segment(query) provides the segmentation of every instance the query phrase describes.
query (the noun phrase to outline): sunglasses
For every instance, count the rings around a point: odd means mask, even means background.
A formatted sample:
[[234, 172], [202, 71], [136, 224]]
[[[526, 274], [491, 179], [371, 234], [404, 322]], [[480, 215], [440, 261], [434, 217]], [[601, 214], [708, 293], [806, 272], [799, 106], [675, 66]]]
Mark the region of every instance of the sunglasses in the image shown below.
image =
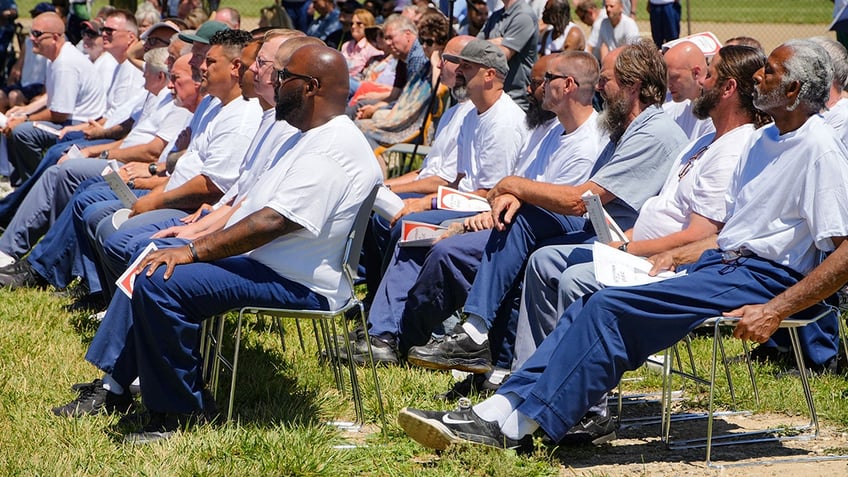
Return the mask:
[[103, 26], [100, 30], [101, 35], [112, 35], [117, 32], [125, 32], [128, 30], [118, 30], [114, 28]]
[[60, 33], [36, 30], [32, 30], [31, 29], [30, 34], [32, 38], [37, 39], [47, 34], [58, 34]]
[[168, 40], [157, 37], [153, 37], [151, 36], [146, 39], [147, 43], [152, 46], [155, 47], [157, 46], [166, 47], [170, 46], [170, 41]]
[[299, 79], [305, 81], [310, 82], [314, 80], [320, 88], [320, 81], [316, 78], [311, 76], [294, 73], [284, 68], [284, 69], [277, 71], [277, 83], [281, 85], [291, 79]]
[[436, 42], [436, 40], [432, 38], [419, 38], [419, 41], [422, 45], [430, 47], [434, 45]]
[[710, 145], [707, 145], [702, 147], [693, 154], [681, 168], [678, 173], [678, 179], [681, 180], [688, 174], [694, 165], [695, 161], [701, 157], [708, 149]]
[[571, 78], [576, 86], [580, 87], [580, 85], [573, 76], [567, 75], [557, 75], [547, 71], [544, 75], [544, 81], [549, 83], [557, 79], [564, 79]]

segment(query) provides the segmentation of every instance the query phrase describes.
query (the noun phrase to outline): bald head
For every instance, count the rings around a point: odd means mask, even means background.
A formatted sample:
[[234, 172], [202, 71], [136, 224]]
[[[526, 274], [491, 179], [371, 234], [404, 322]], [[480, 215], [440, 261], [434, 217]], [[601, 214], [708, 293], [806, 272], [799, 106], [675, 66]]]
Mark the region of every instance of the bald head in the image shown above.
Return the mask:
[[302, 47], [311, 45], [314, 46], [326, 46], [319, 38], [307, 36], [301, 36], [288, 39], [278, 48], [274, 56], [274, 66], [276, 70], [281, 70], [285, 67], [294, 51], [295, 51]]
[[33, 29], [41, 31], [64, 34], [65, 32], [65, 25], [60, 16], [53, 12], [45, 12], [36, 17], [33, 22]]
[[[349, 88], [346, 59], [337, 51], [325, 46], [310, 44], [299, 48], [292, 53], [287, 63], [283, 64], [283, 75], [277, 86], [276, 119], [285, 120], [298, 129], [306, 131], [325, 124], [334, 117], [344, 114]], [[285, 42], [283, 47], [287, 46], [289, 42]]]
[[450, 39], [447, 43], [444, 50], [444, 54], [459, 55], [462, 50], [468, 43], [474, 39], [474, 36], [464, 35], [458, 35]]
[[327, 100], [331, 104], [340, 106], [342, 113], [349, 93], [349, 78], [346, 60], [337, 50], [318, 45], [308, 45], [300, 48], [292, 54], [290, 64], [296, 59], [305, 63], [307, 75], [314, 76], [319, 80], [320, 86], [319, 95]]
[[[454, 37], [447, 42], [443, 54], [459, 55], [463, 48], [475, 38], [466, 34]], [[454, 88], [456, 84], [456, 71], [458, 64], [450, 62], [443, 62], [440, 74], [441, 83], [450, 88]], [[465, 100], [464, 92], [460, 92], [460, 97], [457, 97], [458, 100]]]
[[705, 75], [707, 70], [706, 59], [702, 51], [693, 42], [685, 41], [671, 48], [665, 53], [664, 58], [667, 68], [668, 88], [674, 102], [678, 102], [699, 97], [700, 89], [698, 82]]

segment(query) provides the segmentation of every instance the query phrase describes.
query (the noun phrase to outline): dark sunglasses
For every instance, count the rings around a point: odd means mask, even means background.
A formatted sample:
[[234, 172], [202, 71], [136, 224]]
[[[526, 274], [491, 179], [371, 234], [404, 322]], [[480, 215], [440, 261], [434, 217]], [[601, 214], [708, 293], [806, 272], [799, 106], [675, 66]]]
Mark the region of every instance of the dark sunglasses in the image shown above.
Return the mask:
[[545, 72], [544, 77], [544, 81], [549, 83], [557, 79], [564, 79], [571, 78], [575, 85], [579, 87], [580, 85], [574, 77], [569, 75], [557, 75], [550, 72]]
[[314, 80], [320, 88], [320, 81], [316, 78], [311, 76], [294, 73], [284, 68], [284, 69], [277, 71], [277, 81], [280, 85], [284, 83], [291, 79], [300, 79], [304, 81], [310, 82]]

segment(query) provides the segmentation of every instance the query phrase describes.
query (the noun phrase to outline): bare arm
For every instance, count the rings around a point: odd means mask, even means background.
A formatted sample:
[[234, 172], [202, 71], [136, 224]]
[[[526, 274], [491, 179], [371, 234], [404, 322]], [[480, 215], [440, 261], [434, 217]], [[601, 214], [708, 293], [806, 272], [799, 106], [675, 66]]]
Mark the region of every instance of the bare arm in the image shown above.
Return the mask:
[[434, 175], [420, 180], [416, 180], [396, 185], [392, 185], [392, 191], [396, 193], [417, 193], [428, 194], [435, 193], [438, 189], [439, 186], [445, 186], [450, 185], [448, 181], [438, 176]]
[[701, 240], [670, 250], [652, 256], [647, 259], [654, 265], [649, 275], [654, 275], [662, 271], [669, 270], [675, 270], [677, 266], [688, 263], [692, 263], [696, 261], [704, 251], [717, 248], [717, 233]]
[[[249, 215], [230, 227], [210, 234], [200, 238], [193, 242], [199, 261], [212, 261], [241, 254], [257, 248], [270, 242], [280, 236], [293, 232], [302, 228], [299, 224], [290, 221], [273, 209], [265, 207]], [[149, 266], [146, 273], [150, 277], [161, 264], [167, 267], [163, 278], [168, 279], [177, 265], [195, 262], [189, 246], [153, 251], [142, 261], [139, 271]]]
[[[717, 234], [723, 224], [709, 219], [697, 214], [693, 213], [690, 218], [690, 222], [686, 228], [678, 232], [662, 237], [646, 240], [632, 241], [628, 243], [627, 250], [631, 254], [648, 257], [665, 251], [674, 249], [700, 240]], [[611, 243], [610, 245], [615, 247], [620, 243]]]
[[600, 186], [591, 181], [576, 186], [558, 185], [543, 182], [539, 182], [516, 176], [510, 176], [503, 179], [490, 190], [488, 196], [490, 203], [499, 196], [505, 194], [511, 194], [521, 201], [561, 214], [579, 216], [586, 212], [582, 196], [587, 190], [599, 195], [604, 204], [612, 200], [616, 197]]
[[214, 203], [224, 194], [212, 181], [205, 176], [199, 174], [177, 188], [168, 191], [154, 192], [140, 198], [133, 206], [133, 215], [156, 209], [167, 208], [173, 208], [185, 210], [196, 210], [203, 202]]

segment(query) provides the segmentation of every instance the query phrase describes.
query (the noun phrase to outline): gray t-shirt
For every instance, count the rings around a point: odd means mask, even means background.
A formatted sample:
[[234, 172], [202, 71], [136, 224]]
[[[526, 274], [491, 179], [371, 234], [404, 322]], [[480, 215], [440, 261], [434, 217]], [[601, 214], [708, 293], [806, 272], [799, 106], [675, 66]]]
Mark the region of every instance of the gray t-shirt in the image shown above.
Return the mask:
[[526, 111], [528, 106], [526, 95], [526, 89], [530, 81], [530, 74], [537, 57], [536, 51], [538, 43], [538, 20], [531, 6], [523, 0], [519, 0], [507, 8], [498, 10], [493, 13], [479, 33], [477, 38], [486, 39], [502, 38], [502, 45], [516, 52], [508, 62], [509, 66], [509, 72], [504, 82], [504, 89], [511, 98]]
[[614, 195], [615, 199], [605, 204], [605, 208], [610, 215], [623, 230], [632, 228], [636, 220], [639, 210], [647, 199], [658, 194], [663, 185], [672, 164], [682, 149], [689, 141], [678, 125], [658, 106], [650, 106], [637, 116], [628, 127], [617, 144], [610, 141], [599, 156], [590, 180]]

